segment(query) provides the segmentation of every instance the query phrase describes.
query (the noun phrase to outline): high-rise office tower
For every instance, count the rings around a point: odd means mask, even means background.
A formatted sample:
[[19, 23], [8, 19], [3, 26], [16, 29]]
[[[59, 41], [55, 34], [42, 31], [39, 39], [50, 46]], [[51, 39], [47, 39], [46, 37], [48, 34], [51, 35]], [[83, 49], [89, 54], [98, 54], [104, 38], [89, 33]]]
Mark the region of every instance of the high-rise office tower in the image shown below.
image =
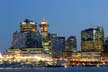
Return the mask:
[[81, 31], [81, 50], [84, 51], [99, 51], [99, 52], [103, 51], [103, 47], [104, 37], [104, 32], [102, 27], [98, 27], [96, 28], [92, 28], [86, 29]]
[[65, 47], [66, 51], [68, 51], [75, 52], [77, 48], [77, 44], [76, 37], [75, 36], [71, 36], [67, 38], [66, 43], [66, 49]]
[[66, 42], [65, 51], [67, 53], [64, 53], [68, 56], [66, 57], [71, 57], [72, 53], [75, 52], [76, 52], [77, 48], [77, 44], [76, 37], [75, 36], [71, 36], [67, 38]]
[[57, 58], [63, 57], [63, 52], [65, 48], [65, 37], [54, 37], [52, 40], [52, 51], [51, 49], [52, 53], [52, 57]]
[[51, 47], [50, 43], [51, 43], [48, 31], [48, 24], [46, 20], [45, 21], [45, 17], [44, 16], [40, 25], [39, 25], [41, 30], [42, 42], [42, 46], [45, 53], [50, 55], [51, 54], [51, 50], [50, 52]]
[[36, 31], [36, 26], [35, 22], [28, 20], [26, 20], [20, 24], [20, 32], [17, 31], [13, 33], [13, 37], [12, 46], [14, 48], [42, 48], [42, 39], [41, 35], [39, 31]]
[[13, 35], [12, 47], [15, 48], [42, 48], [42, 38], [39, 32], [14, 32]]
[[20, 32], [36, 32], [37, 27], [36, 22], [31, 21], [27, 19], [24, 20], [26, 21], [21, 22], [20, 25]]

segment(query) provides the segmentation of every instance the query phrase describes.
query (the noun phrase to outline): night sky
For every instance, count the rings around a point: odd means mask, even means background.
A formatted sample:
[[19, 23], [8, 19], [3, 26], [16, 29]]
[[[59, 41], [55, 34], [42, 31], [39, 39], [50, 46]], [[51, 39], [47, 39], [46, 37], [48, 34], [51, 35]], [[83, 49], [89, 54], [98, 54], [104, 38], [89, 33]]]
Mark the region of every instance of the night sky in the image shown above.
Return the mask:
[[80, 49], [80, 34], [81, 30], [91, 27], [101, 26], [104, 28], [105, 34], [105, 38], [108, 34], [108, 0], [0, 0], [0, 51], [4, 51], [5, 50], [11, 46], [12, 37], [12, 33], [16, 31], [17, 29], [19, 32], [19, 23], [24, 20], [27, 19], [33, 20], [34, 21], [38, 23], [38, 25], [39, 25], [42, 19], [42, 16], [45, 16], [46, 18], [46, 20], [49, 24], [49, 32], [54, 33], [56, 33], [61, 36], [65, 36], [67, 37], [71, 35], [75, 35], [76, 36], [78, 40], [77, 39], [78, 45], [78, 49]]

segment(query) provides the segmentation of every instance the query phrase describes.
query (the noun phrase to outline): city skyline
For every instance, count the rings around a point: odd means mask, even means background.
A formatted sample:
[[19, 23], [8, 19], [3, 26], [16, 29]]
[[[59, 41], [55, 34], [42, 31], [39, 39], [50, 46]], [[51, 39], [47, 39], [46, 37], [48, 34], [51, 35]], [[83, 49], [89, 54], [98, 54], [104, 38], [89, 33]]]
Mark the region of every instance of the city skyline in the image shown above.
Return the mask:
[[73, 35], [77, 37], [78, 43], [78, 49], [80, 46], [80, 34], [81, 30], [91, 27], [102, 26], [104, 29], [105, 33], [105, 37], [106, 37], [108, 33], [107, 26], [108, 20], [107, 22], [108, 16], [108, 11], [107, 6], [108, 1], [106, 0], [103, 1], [99, 0], [92, 0], [88, 1], [84, 0], [79, 1], [81, 0], [76, 1], [76, 0], [69, 1], [65, 1], [59, 0], [61, 1], [53, 0], [55, 1], [46, 0], [48, 1], [36, 0], [26, 0], [26, 2], [21, 0], [16, 1], [12, 0], [8, 1], [4, 0], [0, 2], [1, 13], [0, 14], [1, 21], [0, 22], [1, 23], [0, 30], [1, 35], [0, 40], [0, 51], [5, 50], [11, 46], [12, 38], [12, 33], [17, 30], [19, 30], [19, 28], [20, 22], [27, 18], [31, 20], [36, 21], [39, 25], [40, 23], [42, 18], [40, 17], [45, 16], [47, 21], [49, 25], [49, 31], [53, 33], [57, 33], [58, 35], [65, 36], [69, 36]]

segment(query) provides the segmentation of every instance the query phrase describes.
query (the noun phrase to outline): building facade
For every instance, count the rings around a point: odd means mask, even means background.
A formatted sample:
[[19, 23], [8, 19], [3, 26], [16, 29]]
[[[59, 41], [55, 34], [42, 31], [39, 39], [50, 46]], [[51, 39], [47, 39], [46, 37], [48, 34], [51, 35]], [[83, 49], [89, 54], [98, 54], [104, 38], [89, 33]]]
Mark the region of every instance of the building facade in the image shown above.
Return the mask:
[[108, 53], [108, 38], [107, 36], [104, 40], [104, 47], [103, 51], [104, 53]]
[[27, 19], [26, 20], [20, 23], [20, 32], [17, 31], [13, 33], [12, 47], [15, 48], [42, 48], [42, 37], [39, 31], [37, 31], [36, 23]]
[[56, 37], [52, 39], [52, 57], [54, 58], [58, 58], [63, 57], [63, 52], [65, 48], [65, 37]]
[[39, 26], [40, 26], [41, 33], [42, 39], [42, 45], [44, 52], [45, 53], [51, 55], [51, 50], [50, 52], [51, 46], [51, 42], [48, 31], [48, 24], [46, 20], [45, 21], [45, 17], [43, 17], [42, 21]]
[[98, 27], [96, 28], [92, 28], [86, 29], [82, 31], [81, 32], [81, 50], [84, 51], [103, 51], [103, 47], [104, 37], [104, 32], [102, 27]]
[[67, 38], [66, 42], [66, 46], [65, 50], [67, 51], [71, 51], [72, 52], [76, 51], [77, 47], [77, 41], [75, 36], [71, 36]]
[[14, 32], [13, 35], [12, 47], [15, 48], [42, 48], [42, 38], [39, 32]]
[[71, 57], [73, 52], [76, 52], [77, 50], [77, 41], [75, 36], [69, 36], [66, 41], [65, 52], [65, 53], [67, 57]]
[[36, 32], [37, 28], [37, 26], [36, 22], [30, 21], [32, 20], [25, 19], [24, 21], [20, 23], [20, 32]]

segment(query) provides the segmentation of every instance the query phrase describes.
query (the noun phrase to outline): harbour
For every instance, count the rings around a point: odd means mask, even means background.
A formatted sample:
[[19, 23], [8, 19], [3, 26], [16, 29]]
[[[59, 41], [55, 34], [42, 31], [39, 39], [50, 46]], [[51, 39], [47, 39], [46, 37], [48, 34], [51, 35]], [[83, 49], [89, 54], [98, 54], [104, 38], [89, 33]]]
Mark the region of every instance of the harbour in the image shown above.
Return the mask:
[[0, 72], [108, 72], [108, 68], [106, 67], [97, 67], [99, 68], [95, 67], [70, 67], [66, 68], [62, 67], [57, 68], [59, 67], [53, 68], [49, 68], [43, 67], [45, 68], [33, 68], [19, 69], [0, 69]]

